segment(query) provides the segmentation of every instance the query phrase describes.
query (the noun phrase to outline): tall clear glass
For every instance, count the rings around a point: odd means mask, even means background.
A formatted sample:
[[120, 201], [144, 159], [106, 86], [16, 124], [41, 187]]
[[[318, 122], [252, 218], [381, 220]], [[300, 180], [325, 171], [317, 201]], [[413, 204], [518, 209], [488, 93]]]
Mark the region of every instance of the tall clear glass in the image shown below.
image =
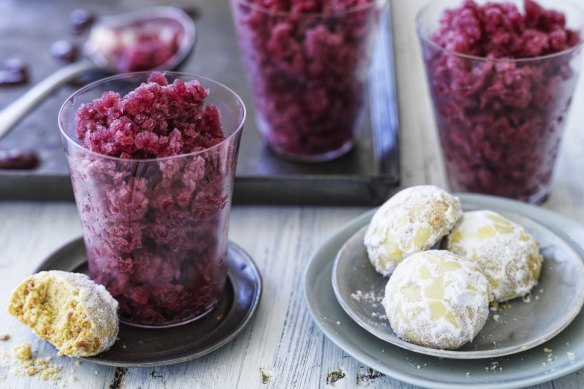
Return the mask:
[[[513, 198], [538, 204], [549, 196], [551, 178], [561, 139], [580, 70], [582, 43], [556, 54], [524, 59], [490, 59], [455, 53], [439, 46], [431, 40], [432, 33], [438, 29], [440, 18], [445, 10], [460, 7], [462, 0], [436, 0], [428, 3], [417, 15], [417, 25], [435, 117], [450, 186], [454, 191], [483, 193]], [[584, 10], [580, 5], [564, 0], [537, 0], [544, 7], [565, 13], [568, 27], [583, 34]], [[522, 9], [523, 1], [510, 1]]]
[[348, 152], [356, 143], [363, 113], [369, 63], [385, 0], [374, 0], [337, 13], [323, 14], [307, 14], [269, 10], [246, 0], [231, 0], [232, 10], [243, 60], [253, 95], [257, 125], [265, 141], [275, 153], [287, 159], [308, 162], [316, 162], [334, 159]]
[[76, 136], [75, 115], [80, 106], [100, 97], [107, 91], [116, 91], [123, 95], [147, 81], [150, 73], [144, 72], [115, 76], [94, 83], [73, 94], [64, 104], [59, 114], [59, 124], [70, 171], [76, 201], [83, 229], [91, 279], [104, 285], [120, 304], [120, 319], [127, 324], [146, 327], [162, 327], [183, 324], [204, 316], [217, 304], [222, 296], [226, 279], [227, 234], [233, 186], [240, 140], [245, 118], [245, 108], [241, 100], [233, 91], [218, 83], [201, 77], [178, 73], [165, 73], [170, 83], [177, 79], [185, 81], [196, 80], [210, 92], [205, 102], [214, 105], [222, 112], [221, 125], [226, 138], [215, 146], [193, 153], [154, 159], [122, 159], [95, 153], [83, 147]]

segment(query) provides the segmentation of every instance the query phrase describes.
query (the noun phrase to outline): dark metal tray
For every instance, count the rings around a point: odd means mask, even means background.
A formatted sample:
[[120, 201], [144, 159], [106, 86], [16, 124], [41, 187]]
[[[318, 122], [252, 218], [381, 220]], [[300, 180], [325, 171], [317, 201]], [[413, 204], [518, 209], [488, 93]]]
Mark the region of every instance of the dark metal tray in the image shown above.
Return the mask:
[[[291, 163], [275, 157], [262, 142], [256, 129], [250, 95], [241, 63], [230, 11], [229, 0], [198, 0], [194, 3], [183, 0], [185, 5], [196, 5], [201, 11], [197, 21], [198, 37], [196, 49], [181, 71], [199, 74], [219, 81], [231, 87], [243, 98], [250, 113], [244, 130], [237, 172], [234, 199], [235, 203], [288, 204], [367, 205], [380, 204], [399, 183], [398, 114], [390, 11], [384, 18], [373, 61], [370, 80], [368, 109], [370, 113], [364, 122], [359, 143], [356, 148], [343, 157], [331, 162], [316, 164]], [[74, 8], [84, 7], [104, 15], [162, 3], [142, 0], [105, 0], [98, 2], [87, 0], [62, 0], [58, 2], [48, 2], [44, 0], [5, 0], [0, 3], [0, 58], [18, 57], [30, 65], [31, 83], [25, 86], [0, 88], [0, 109], [61, 66], [49, 53], [51, 42], [69, 37], [69, 15]], [[0, 149], [26, 148], [38, 150], [42, 160], [41, 167], [31, 171], [0, 170], [0, 199], [71, 200], [72, 194], [67, 167], [61, 144], [57, 123], [57, 114], [61, 104], [79, 85], [68, 85], [63, 87], [29, 115], [8, 135], [0, 141]]]

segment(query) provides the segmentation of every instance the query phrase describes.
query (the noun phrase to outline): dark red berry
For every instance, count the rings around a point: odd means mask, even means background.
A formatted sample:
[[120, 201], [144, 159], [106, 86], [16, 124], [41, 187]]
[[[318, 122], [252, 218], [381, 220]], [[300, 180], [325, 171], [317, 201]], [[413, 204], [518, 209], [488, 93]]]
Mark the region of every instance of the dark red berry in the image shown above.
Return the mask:
[[50, 52], [53, 57], [67, 63], [75, 62], [79, 57], [79, 47], [73, 42], [69, 40], [60, 40], [53, 43], [50, 48]]
[[70, 23], [72, 31], [76, 34], [80, 34], [84, 32], [94, 23], [95, 19], [95, 14], [87, 9], [77, 9], [71, 12], [70, 19]]
[[37, 167], [39, 163], [39, 158], [36, 152], [28, 150], [0, 150], [0, 169], [17, 169], [22, 170], [29, 169], [33, 169]]
[[11, 58], [4, 61], [0, 70], [0, 86], [13, 85], [23, 84], [28, 83], [29, 79], [29, 73], [27, 65], [22, 61], [15, 58]]

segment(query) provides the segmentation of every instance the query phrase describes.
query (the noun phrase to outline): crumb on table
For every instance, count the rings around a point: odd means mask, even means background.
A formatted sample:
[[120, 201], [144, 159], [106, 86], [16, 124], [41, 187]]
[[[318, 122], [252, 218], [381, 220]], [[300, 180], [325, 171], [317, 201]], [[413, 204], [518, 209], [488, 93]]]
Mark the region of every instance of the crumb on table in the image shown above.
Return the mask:
[[32, 357], [32, 347], [31, 343], [23, 343], [25, 344], [18, 345], [13, 348], [13, 352], [16, 357], [20, 359], [27, 360], [31, 359]]
[[49, 363], [51, 359], [50, 357], [44, 358], [33, 358], [33, 355], [31, 343], [23, 343], [25, 344], [18, 345], [13, 348], [13, 354], [15, 357], [15, 365], [12, 370], [15, 375], [20, 376], [36, 376], [44, 381], [56, 381], [60, 379], [60, 373], [63, 367]]
[[262, 368], [260, 368], [260, 371], [262, 384], [269, 384], [274, 375], [272, 371]]
[[326, 379], [326, 384], [329, 385], [333, 384], [338, 381], [344, 378], [345, 378], [346, 374], [342, 368], [338, 368], [340, 369], [333, 370], [328, 373]]

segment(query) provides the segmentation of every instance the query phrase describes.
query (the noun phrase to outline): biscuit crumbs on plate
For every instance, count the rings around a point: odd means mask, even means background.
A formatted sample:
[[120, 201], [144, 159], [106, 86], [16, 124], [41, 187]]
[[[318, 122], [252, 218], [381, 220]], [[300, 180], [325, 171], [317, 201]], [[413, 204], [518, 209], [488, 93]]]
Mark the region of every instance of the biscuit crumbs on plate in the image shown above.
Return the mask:
[[567, 356], [569, 361], [571, 362], [569, 363], [573, 363], [575, 360], [575, 353], [573, 352], [566, 352], [566, 356]]
[[361, 290], [357, 290], [357, 291], [351, 294], [351, 298], [359, 302], [363, 301], [370, 304], [374, 307], [376, 307], [378, 303], [380, 303], [381, 302], [383, 298], [383, 294], [379, 294], [374, 290], [365, 293]]
[[547, 362], [550, 363], [559, 358], [554, 354], [552, 349], [546, 347], [542, 350], [546, 353], [547, 357]]
[[498, 371], [503, 371], [503, 367], [501, 366], [500, 362], [496, 361], [492, 361], [490, 366], [485, 366], [485, 371], [489, 371], [493, 372]]
[[0, 334], [0, 341], [8, 341], [10, 339], [10, 335], [6, 334]]

